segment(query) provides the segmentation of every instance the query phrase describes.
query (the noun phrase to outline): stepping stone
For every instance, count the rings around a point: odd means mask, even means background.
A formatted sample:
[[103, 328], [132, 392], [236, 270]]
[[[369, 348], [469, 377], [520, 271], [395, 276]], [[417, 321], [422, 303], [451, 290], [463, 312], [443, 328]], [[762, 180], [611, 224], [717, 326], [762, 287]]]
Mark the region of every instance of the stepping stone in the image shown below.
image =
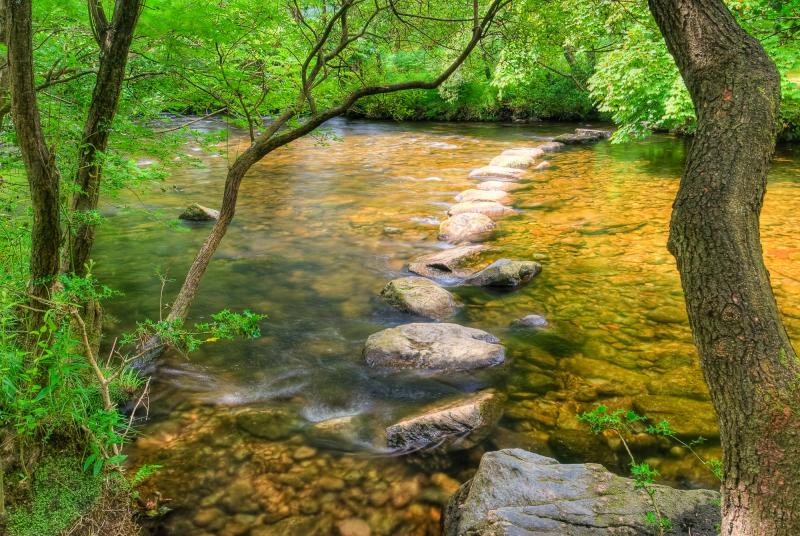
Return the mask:
[[516, 213], [514, 209], [495, 201], [471, 201], [455, 204], [448, 211], [448, 215], [452, 217], [460, 214], [473, 213], [481, 214], [491, 218], [494, 217], [500, 217]]
[[532, 261], [517, 261], [506, 259], [500, 259], [465, 280], [463, 284], [474, 286], [482, 286], [512, 288], [516, 288], [527, 283], [540, 273], [542, 268], [539, 263]]
[[524, 172], [519, 169], [509, 167], [495, 166], [487, 166], [478, 168], [470, 172], [469, 177], [472, 178], [488, 178], [512, 180], [520, 178]]
[[408, 267], [411, 272], [427, 277], [467, 277], [477, 271], [468, 268], [470, 263], [477, 260], [481, 252], [491, 249], [488, 245], [464, 245], [421, 256], [411, 262]]
[[558, 152], [562, 150], [566, 147], [563, 143], [553, 141], [549, 142], [543, 144], [539, 146], [539, 150], [540, 149], [546, 153], [551, 153]]
[[540, 162], [537, 166], [535, 166], [534, 170], [539, 171], [541, 171], [552, 167], [552, 164], [548, 161], [544, 161]]
[[505, 167], [509, 168], [524, 169], [529, 168], [533, 160], [531, 157], [524, 155], [511, 155], [501, 154], [501, 155], [493, 158], [490, 162], [490, 166]]
[[475, 213], [463, 213], [451, 217], [441, 223], [439, 231], [439, 239], [452, 243], [456, 243], [474, 241], [482, 241], [488, 239], [496, 227], [496, 224], [486, 215]]
[[492, 201], [504, 204], [510, 202], [511, 200], [510, 196], [505, 192], [500, 190], [469, 189], [457, 195], [455, 198], [459, 203], [477, 201]]
[[401, 311], [433, 319], [440, 320], [454, 316], [463, 305], [449, 292], [431, 280], [423, 277], [409, 276], [390, 281], [380, 293], [381, 299], [391, 306]]
[[592, 143], [611, 137], [611, 132], [607, 131], [591, 129], [576, 129], [574, 134], [563, 134], [555, 137], [553, 141], [569, 144], [579, 144]]
[[476, 189], [481, 190], [490, 190], [511, 191], [526, 188], [526, 185], [518, 183], [512, 182], [502, 181], [488, 180], [490, 181], [479, 182], [475, 187]]
[[502, 415], [502, 401], [494, 391], [489, 390], [466, 398], [432, 404], [386, 428], [387, 444], [390, 448], [411, 452], [423, 449], [433, 449], [451, 451], [471, 448], [487, 437]]
[[386, 329], [371, 335], [366, 342], [363, 353], [367, 366], [394, 369], [411, 369], [437, 371], [448, 371], [469, 370], [501, 364], [505, 358], [505, 350], [496, 337], [482, 330], [462, 326], [450, 323], [411, 323]]
[[533, 159], [539, 158], [544, 155], [544, 151], [536, 146], [532, 148], [516, 148], [505, 150], [501, 153], [501, 156], [523, 156], [528, 158]]

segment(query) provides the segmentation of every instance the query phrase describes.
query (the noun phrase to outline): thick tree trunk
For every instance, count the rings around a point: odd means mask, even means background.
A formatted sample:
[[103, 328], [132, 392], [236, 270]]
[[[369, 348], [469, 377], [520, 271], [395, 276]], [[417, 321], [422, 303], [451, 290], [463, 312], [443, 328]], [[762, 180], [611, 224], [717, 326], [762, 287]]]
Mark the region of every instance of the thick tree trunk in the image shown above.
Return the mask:
[[69, 234], [69, 244], [66, 250], [65, 271], [84, 276], [95, 237], [95, 226], [89, 214], [97, 209], [102, 171], [102, 157], [98, 156], [106, 151], [114, 117], [116, 113], [126, 69], [128, 54], [143, 0], [117, 0], [110, 25], [106, 22], [99, 4], [92, 10], [94, 27], [100, 49], [100, 64], [80, 147], [76, 178], [77, 191], [72, 200], [72, 210], [77, 223]]
[[718, 417], [724, 454], [723, 511], [723, 536], [800, 535], [800, 365], [781, 321], [763, 259], [759, 231], [759, 218], [766, 186], [766, 177], [777, 134], [780, 91], [778, 71], [759, 43], [740, 28], [721, 0], [649, 0], [649, 5], [690, 92], [698, 119], [698, 128], [691, 146], [673, 210], [669, 247], [677, 260], [691, 326]]
[[[46, 309], [40, 299], [48, 299], [59, 269], [59, 251], [61, 236], [59, 198], [59, 177], [55, 164], [55, 157], [47, 147], [41, 126], [37, 104], [33, 66], [31, 0], [15, 0], [7, 3], [6, 37], [7, 41], [12, 98], [12, 115], [19, 146], [25, 166], [29, 185], [33, 211], [32, 246], [30, 264], [31, 283], [30, 287], [31, 305], [34, 309]], [[42, 314], [35, 311], [31, 314], [34, 328], [41, 320]]]

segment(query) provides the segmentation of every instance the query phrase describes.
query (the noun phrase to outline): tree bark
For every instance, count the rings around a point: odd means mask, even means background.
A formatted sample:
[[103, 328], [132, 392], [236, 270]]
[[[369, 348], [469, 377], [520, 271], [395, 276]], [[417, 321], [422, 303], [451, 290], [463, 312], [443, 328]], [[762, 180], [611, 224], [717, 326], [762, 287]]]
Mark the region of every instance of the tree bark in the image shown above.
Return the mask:
[[55, 164], [55, 157], [47, 146], [41, 126], [34, 83], [31, 0], [15, 0], [7, 3], [6, 37], [9, 61], [9, 72], [12, 97], [12, 115], [19, 146], [25, 166], [29, 185], [33, 211], [32, 242], [30, 265], [31, 282], [30, 287], [32, 313], [31, 320], [33, 327], [37, 327], [44, 316], [39, 310], [46, 308], [40, 300], [49, 298], [59, 270], [59, 251], [61, 239], [59, 196], [59, 176]]
[[691, 145], [672, 214], [669, 247], [677, 261], [694, 338], [719, 421], [724, 460], [722, 535], [731, 536], [800, 535], [800, 364], [784, 328], [764, 265], [759, 230], [759, 218], [766, 187], [766, 178], [777, 135], [780, 94], [779, 73], [759, 42], [741, 29], [721, 0], [649, 0], [649, 5], [692, 97], [699, 125]]
[[71, 206], [76, 225], [69, 234], [69, 243], [66, 250], [64, 270], [81, 276], [85, 274], [95, 237], [95, 227], [91, 213], [97, 209], [102, 173], [102, 155], [107, 149], [109, 135], [117, 110], [129, 52], [134, 32], [142, 6], [142, 0], [117, 0], [111, 22], [107, 22], [100, 3], [90, 0], [90, 13], [94, 31], [100, 48], [100, 64], [79, 149], [77, 172], [75, 179], [78, 190], [73, 197]]

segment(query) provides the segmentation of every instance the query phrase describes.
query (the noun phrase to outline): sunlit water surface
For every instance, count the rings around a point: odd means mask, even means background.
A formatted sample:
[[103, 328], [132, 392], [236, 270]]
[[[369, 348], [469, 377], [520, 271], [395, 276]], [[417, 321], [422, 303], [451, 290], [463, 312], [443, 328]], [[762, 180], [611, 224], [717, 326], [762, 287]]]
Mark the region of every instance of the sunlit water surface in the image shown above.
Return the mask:
[[[384, 308], [375, 297], [388, 280], [403, 275], [408, 260], [447, 245], [437, 241], [437, 229], [455, 195], [475, 184], [466, 174], [506, 149], [537, 144], [576, 125], [418, 124], [342, 121], [329, 125], [336, 139], [323, 143], [307, 138], [275, 152], [251, 171], [242, 185], [236, 217], [204, 279], [191, 318], [203, 321], [218, 309], [248, 309], [269, 315], [258, 340], [210, 344], [187, 358], [173, 353], [163, 359], [152, 384], [150, 419], [128, 451], [132, 466], [156, 462], [164, 467], [141, 488], [142, 498], [173, 510], [147, 527], [156, 534], [290, 535], [334, 534], [342, 520], [362, 519], [375, 535], [439, 534], [442, 506], [458, 484], [469, 478], [484, 450], [519, 446], [568, 461], [597, 461], [622, 472], [627, 462], [614, 438], [593, 436], [574, 416], [600, 403], [647, 412], [654, 419], [666, 418], [688, 438], [701, 434], [709, 440], [697, 449], [702, 456], [719, 456], [716, 424], [689, 331], [676, 267], [666, 248], [668, 219], [685, 152], [684, 141], [660, 135], [643, 142], [575, 147], [550, 157], [554, 169], [528, 173], [529, 188], [511, 193], [518, 214], [502, 219], [486, 258], [539, 259], [544, 272], [527, 287], [507, 293], [452, 287], [467, 305], [453, 321], [493, 332], [509, 349], [506, 365], [478, 373], [437, 377], [379, 372], [365, 366], [360, 355], [365, 338], [378, 330], [412, 320]], [[167, 303], [210, 227], [205, 224], [170, 224], [189, 202], [218, 207], [228, 159], [243, 147], [237, 133], [215, 153], [187, 145], [186, 153], [200, 163], [175, 171], [164, 185], [122, 207], [107, 206], [96, 255], [99, 278], [124, 293], [108, 307], [118, 332], [131, 327], [136, 320], [159, 317], [159, 271], [173, 279], [164, 290]], [[398, 456], [381, 447], [378, 431], [424, 404], [491, 386], [506, 394], [505, 414], [496, 432], [478, 448], [449, 455]], [[792, 338], [800, 336], [800, 238], [796, 231], [800, 214], [800, 150], [783, 148], [775, 159], [763, 216], [764, 249], [775, 292]], [[714, 486], [713, 477], [682, 449], [644, 435], [632, 438], [638, 455], [658, 468], [666, 482], [685, 487]], [[315, 425], [330, 418], [361, 414], [368, 426], [358, 434], [322, 433]], [[539, 331], [512, 329], [512, 321], [530, 313], [545, 315], [552, 327]], [[201, 128], [224, 128], [207, 121]]]

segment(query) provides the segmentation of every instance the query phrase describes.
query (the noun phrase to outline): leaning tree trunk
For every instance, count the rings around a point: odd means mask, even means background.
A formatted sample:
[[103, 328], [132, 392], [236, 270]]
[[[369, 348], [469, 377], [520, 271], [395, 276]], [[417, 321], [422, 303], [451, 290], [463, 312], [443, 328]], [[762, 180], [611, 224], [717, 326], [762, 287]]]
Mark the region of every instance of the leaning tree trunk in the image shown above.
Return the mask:
[[73, 197], [71, 209], [77, 218], [77, 223], [70, 233], [65, 262], [65, 271], [85, 276], [87, 265], [95, 238], [95, 224], [89, 214], [97, 209], [103, 165], [102, 154], [106, 151], [113, 121], [116, 114], [125, 73], [128, 54], [143, 0], [117, 0], [110, 24], [105, 20], [101, 5], [97, 4], [90, 11], [100, 50], [100, 64], [79, 149], [76, 182], [78, 190]]
[[25, 166], [31, 195], [33, 216], [31, 257], [30, 263], [31, 322], [34, 328], [41, 322], [43, 315], [40, 311], [47, 308], [40, 300], [48, 299], [59, 270], [59, 249], [61, 237], [59, 198], [59, 177], [55, 164], [55, 158], [47, 146], [41, 126], [34, 83], [31, 0], [16, 0], [6, 2], [6, 33], [10, 81], [12, 96], [12, 116], [19, 146]]
[[778, 129], [780, 90], [778, 71], [758, 41], [742, 30], [721, 0], [649, 0], [649, 5], [691, 95], [699, 125], [691, 146], [673, 210], [669, 246], [676, 259], [684, 290], [689, 319], [719, 421], [724, 460], [722, 535], [800, 535], [800, 364], [782, 323], [763, 260], [759, 231], [759, 218], [766, 187], [766, 177]]

